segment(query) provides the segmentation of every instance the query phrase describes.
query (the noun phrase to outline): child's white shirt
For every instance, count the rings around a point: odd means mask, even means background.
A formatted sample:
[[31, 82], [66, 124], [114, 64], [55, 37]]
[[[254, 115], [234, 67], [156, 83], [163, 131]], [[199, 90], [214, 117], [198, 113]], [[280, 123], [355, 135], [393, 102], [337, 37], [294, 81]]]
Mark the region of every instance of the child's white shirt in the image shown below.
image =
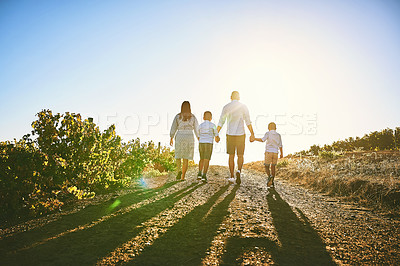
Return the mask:
[[210, 121], [206, 120], [204, 122], [199, 125], [199, 143], [213, 143], [214, 139], [215, 136], [219, 136], [218, 133], [217, 129], [215, 124]]
[[282, 145], [281, 135], [274, 130], [269, 130], [271, 131], [266, 132], [262, 140], [264, 142], [266, 141], [265, 153], [266, 152], [278, 153], [280, 147], [281, 149]]

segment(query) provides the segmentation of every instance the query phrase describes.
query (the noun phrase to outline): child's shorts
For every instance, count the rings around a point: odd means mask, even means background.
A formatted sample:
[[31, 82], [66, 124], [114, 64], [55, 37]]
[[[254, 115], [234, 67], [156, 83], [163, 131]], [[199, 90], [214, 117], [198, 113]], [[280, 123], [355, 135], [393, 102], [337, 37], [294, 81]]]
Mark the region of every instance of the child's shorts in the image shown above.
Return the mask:
[[211, 143], [199, 143], [200, 160], [201, 159], [205, 159], [210, 160], [211, 158], [212, 153], [213, 149], [213, 144]]
[[265, 152], [265, 164], [277, 164], [278, 157], [278, 153], [269, 152]]

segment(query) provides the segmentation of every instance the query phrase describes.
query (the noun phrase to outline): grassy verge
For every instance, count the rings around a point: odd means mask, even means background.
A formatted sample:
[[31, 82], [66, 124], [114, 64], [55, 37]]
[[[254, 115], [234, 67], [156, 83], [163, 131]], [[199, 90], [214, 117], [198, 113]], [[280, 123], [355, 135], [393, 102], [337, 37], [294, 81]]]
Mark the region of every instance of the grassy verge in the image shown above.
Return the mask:
[[[277, 177], [285, 179], [331, 196], [337, 196], [347, 200], [355, 201], [373, 208], [379, 211], [387, 212], [389, 214], [399, 216], [400, 214], [400, 152], [369, 152], [343, 154], [320, 154], [319, 156], [307, 157], [297, 157], [285, 158], [278, 163]], [[264, 167], [261, 161], [247, 164], [244, 167], [264, 172]]]

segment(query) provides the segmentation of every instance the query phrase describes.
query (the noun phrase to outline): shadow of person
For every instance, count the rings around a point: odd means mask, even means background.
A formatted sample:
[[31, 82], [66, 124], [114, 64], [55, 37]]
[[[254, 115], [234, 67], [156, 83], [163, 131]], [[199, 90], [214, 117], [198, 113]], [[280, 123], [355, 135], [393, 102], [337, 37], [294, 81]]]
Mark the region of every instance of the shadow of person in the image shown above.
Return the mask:
[[156, 216], [165, 210], [171, 208], [184, 197], [192, 193], [204, 184], [192, 184], [165, 196], [131, 210], [129, 209], [125, 212], [114, 215], [109, 218], [93, 225], [87, 224], [87, 228], [80, 228], [72, 233], [61, 236], [31, 248], [22, 250], [15, 252], [3, 252], [0, 249], [1, 261], [5, 265], [93, 265], [101, 258], [108, 255], [119, 246], [129, 241], [135, 236], [139, 235], [143, 230], [142, 223]]
[[[1, 239], [0, 246], [0, 257], [2, 248], [6, 250], [15, 252], [17, 250], [31, 246], [44, 241], [47, 239], [57, 238], [57, 235], [64, 234], [70, 230], [75, 228], [84, 226], [105, 216], [116, 212], [121, 209], [126, 208], [134, 204], [147, 199], [177, 184], [179, 182], [172, 182], [164, 185], [164, 186], [154, 189], [147, 189], [139, 188], [131, 193], [130, 193], [95, 204], [86, 207], [77, 212], [62, 216], [57, 220], [47, 222], [42, 226], [10, 236], [11, 237], [6, 236]], [[118, 204], [115, 206], [116, 201]]]
[[229, 191], [230, 186], [224, 186], [209, 198], [206, 203], [197, 207], [190, 213], [183, 218], [161, 238], [157, 240], [133, 261], [127, 264], [140, 265], [201, 265], [202, 259], [206, 256], [206, 252], [216, 234], [219, 227], [228, 213], [228, 208], [230, 203], [234, 199], [239, 186], [235, 186]]
[[326, 245], [324, 244], [318, 234], [313, 228], [303, 213], [298, 209], [296, 209], [299, 213], [302, 219], [297, 216], [288, 203], [284, 201], [275, 189], [271, 189], [267, 197], [268, 206], [273, 220], [273, 224], [276, 230], [281, 243], [281, 247], [278, 251], [276, 258], [277, 262], [284, 264], [291, 264], [293, 263], [305, 265], [335, 265], [325, 248]]
[[242, 262], [242, 256], [245, 251], [251, 250], [257, 248], [261, 248], [267, 251], [271, 256], [271, 260], [275, 263], [282, 265], [336, 265], [326, 250], [324, 244], [316, 231], [312, 227], [305, 215], [298, 209], [296, 210], [301, 218], [299, 218], [289, 205], [288, 203], [284, 201], [275, 189], [270, 189], [267, 197], [267, 201], [272, 218], [272, 222], [276, 230], [280, 244], [266, 238], [246, 238], [236, 237], [229, 239], [226, 247], [227, 253], [223, 256], [222, 265], [236, 265]]

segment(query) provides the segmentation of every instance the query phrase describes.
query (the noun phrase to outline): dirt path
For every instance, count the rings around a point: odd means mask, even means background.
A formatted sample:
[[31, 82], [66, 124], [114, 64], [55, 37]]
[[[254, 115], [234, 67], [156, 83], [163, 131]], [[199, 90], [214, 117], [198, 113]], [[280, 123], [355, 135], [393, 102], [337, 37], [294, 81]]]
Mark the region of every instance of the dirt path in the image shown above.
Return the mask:
[[227, 185], [225, 178], [227, 173], [227, 167], [214, 166], [210, 168], [208, 184], [195, 182], [195, 169], [191, 170], [187, 181], [175, 182], [172, 176], [159, 179], [160, 184], [141, 180], [134, 189], [105, 197], [89, 206], [79, 208], [64, 215], [54, 215], [9, 228], [3, 228], [0, 232], [0, 265], [89, 265], [100, 264], [171, 265], [242, 265], [265, 264], [296, 265], [364, 264], [400, 264], [399, 220], [381, 217], [370, 210], [339, 201], [278, 180], [275, 190], [266, 190], [264, 174], [254, 171], [244, 171], [242, 186]]

